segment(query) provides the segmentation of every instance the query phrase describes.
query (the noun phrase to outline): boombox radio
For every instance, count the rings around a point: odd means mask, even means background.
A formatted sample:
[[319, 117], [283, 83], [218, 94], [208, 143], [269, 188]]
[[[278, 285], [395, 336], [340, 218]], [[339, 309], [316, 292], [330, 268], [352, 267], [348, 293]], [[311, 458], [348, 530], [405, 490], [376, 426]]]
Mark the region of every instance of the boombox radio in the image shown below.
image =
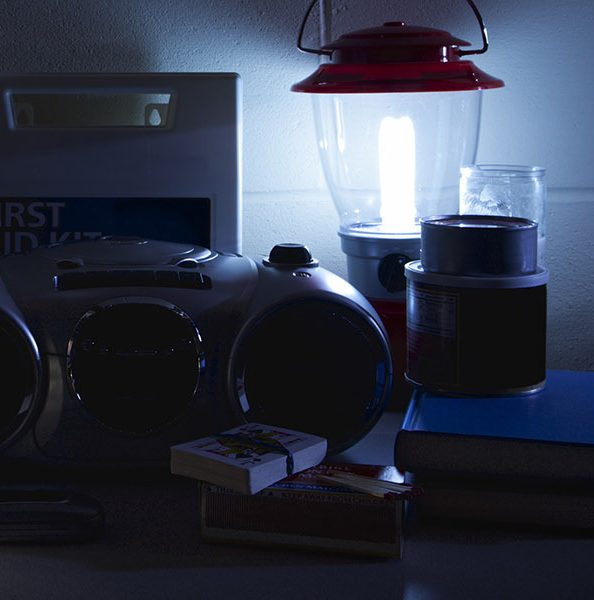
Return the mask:
[[141, 74], [57, 74], [0, 76], [0, 147], [4, 160], [0, 181], [0, 309], [0, 462], [21, 465], [96, 468], [167, 466], [171, 445], [223, 430], [245, 421], [259, 421], [322, 435], [328, 439], [330, 453], [346, 448], [365, 434], [379, 417], [391, 384], [391, 363], [384, 328], [366, 299], [342, 279], [322, 269], [303, 246], [280, 244], [264, 262], [241, 256], [241, 79], [234, 73], [145, 73]]
[[213, 433], [245, 421], [267, 422], [327, 437], [330, 454], [349, 447], [366, 434], [379, 418], [390, 391], [392, 374], [389, 348], [383, 325], [365, 298], [343, 279], [321, 268], [305, 246], [279, 243], [262, 262], [232, 253], [217, 252], [192, 244], [172, 243], [136, 237], [107, 236], [94, 240], [41, 246], [27, 253], [0, 258], [0, 460], [79, 467], [135, 467], [167, 465], [171, 445]]

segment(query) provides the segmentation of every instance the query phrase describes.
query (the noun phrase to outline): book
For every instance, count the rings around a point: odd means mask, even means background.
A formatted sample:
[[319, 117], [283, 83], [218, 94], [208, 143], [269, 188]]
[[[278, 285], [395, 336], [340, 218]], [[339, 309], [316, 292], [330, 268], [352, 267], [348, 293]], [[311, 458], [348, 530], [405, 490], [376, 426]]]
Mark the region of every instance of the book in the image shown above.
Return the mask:
[[321, 437], [280, 427], [256, 423], [247, 423], [219, 434], [176, 445], [171, 448], [171, 473], [227, 487], [246, 494], [253, 494], [293, 473], [297, 473], [319, 463], [325, 458], [327, 450], [327, 440]]
[[356, 475], [368, 479], [398, 483], [403, 479], [393, 466], [337, 464], [321, 464], [274, 484], [255, 495], [247, 496], [217, 485], [201, 483], [200, 498], [200, 514], [201, 534], [203, 541], [298, 548], [310, 550], [396, 558], [402, 556], [402, 518], [404, 499], [410, 496], [406, 493], [382, 497], [355, 490], [345, 485], [328, 483], [333, 475]]
[[446, 520], [449, 524], [453, 520], [473, 523], [535, 527], [539, 529], [564, 530], [571, 529], [594, 530], [594, 492], [573, 488], [552, 490], [535, 486], [522, 486], [480, 481], [457, 481], [450, 478], [436, 478], [407, 475], [406, 480], [422, 487], [423, 493], [410, 507], [416, 518]]
[[446, 475], [453, 480], [465, 479], [466, 485], [479, 478], [508, 484], [524, 485], [531, 484], [561, 489], [569, 485], [584, 488], [594, 487], [594, 372], [549, 370], [545, 387], [542, 391], [528, 395], [489, 397], [473, 397], [443, 396], [426, 392], [415, 391], [395, 443], [395, 464], [402, 471], [425, 476]]

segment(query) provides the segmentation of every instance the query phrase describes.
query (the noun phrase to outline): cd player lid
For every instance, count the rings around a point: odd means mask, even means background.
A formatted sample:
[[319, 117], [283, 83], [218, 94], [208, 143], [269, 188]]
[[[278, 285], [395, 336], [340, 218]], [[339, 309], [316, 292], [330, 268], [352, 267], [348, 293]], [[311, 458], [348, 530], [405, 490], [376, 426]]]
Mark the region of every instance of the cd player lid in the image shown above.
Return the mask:
[[80, 241], [53, 245], [46, 247], [47, 256], [53, 260], [69, 260], [79, 261], [85, 265], [143, 265], [147, 266], [163, 264], [174, 264], [187, 257], [199, 262], [214, 257], [215, 253], [208, 249], [190, 244], [184, 244], [153, 240], [138, 237], [118, 236], [105, 236], [96, 240]]

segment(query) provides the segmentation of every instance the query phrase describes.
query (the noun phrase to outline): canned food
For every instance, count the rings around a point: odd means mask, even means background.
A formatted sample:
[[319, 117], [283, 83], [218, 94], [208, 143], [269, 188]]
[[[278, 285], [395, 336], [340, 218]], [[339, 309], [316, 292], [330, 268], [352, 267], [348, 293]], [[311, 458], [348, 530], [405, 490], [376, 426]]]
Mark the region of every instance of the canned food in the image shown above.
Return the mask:
[[422, 220], [422, 260], [408, 263], [405, 268], [407, 283], [407, 379], [416, 385], [436, 392], [481, 395], [513, 394], [534, 392], [544, 387], [546, 368], [546, 307], [548, 271], [536, 266], [536, 224], [528, 220], [502, 217], [445, 216]]

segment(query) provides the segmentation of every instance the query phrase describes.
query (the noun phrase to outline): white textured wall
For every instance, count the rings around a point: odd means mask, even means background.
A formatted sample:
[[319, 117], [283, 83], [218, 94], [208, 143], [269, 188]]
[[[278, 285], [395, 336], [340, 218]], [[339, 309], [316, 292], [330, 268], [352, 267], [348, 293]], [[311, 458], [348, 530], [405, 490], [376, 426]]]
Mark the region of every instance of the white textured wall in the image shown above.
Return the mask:
[[[324, 187], [317, 159], [308, 98], [288, 92], [290, 85], [315, 69], [316, 58], [299, 54], [295, 48], [296, 31], [309, 0], [0, 0], [0, 69], [5, 72], [82, 71], [236, 71], [242, 75], [244, 87], [244, 169], [245, 203], [244, 248], [247, 254], [263, 254], [274, 242], [305, 240], [326, 267], [345, 275], [344, 261], [335, 231], [339, 222]], [[486, 93], [479, 161], [536, 164], [547, 167], [550, 196], [548, 211], [548, 262], [551, 272], [549, 322], [549, 367], [594, 369], [594, 70], [590, 64], [594, 49], [594, 2], [590, 0], [476, 0], [490, 30], [491, 50], [475, 62], [485, 70], [504, 79], [508, 87]], [[335, 33], [397, 19], [444, 28], [477, 44], [481, 39], [473, 17], [464, 0], [332, 0], [332, 28]], [[315, 23], [308, 40], [315, 44]]]

